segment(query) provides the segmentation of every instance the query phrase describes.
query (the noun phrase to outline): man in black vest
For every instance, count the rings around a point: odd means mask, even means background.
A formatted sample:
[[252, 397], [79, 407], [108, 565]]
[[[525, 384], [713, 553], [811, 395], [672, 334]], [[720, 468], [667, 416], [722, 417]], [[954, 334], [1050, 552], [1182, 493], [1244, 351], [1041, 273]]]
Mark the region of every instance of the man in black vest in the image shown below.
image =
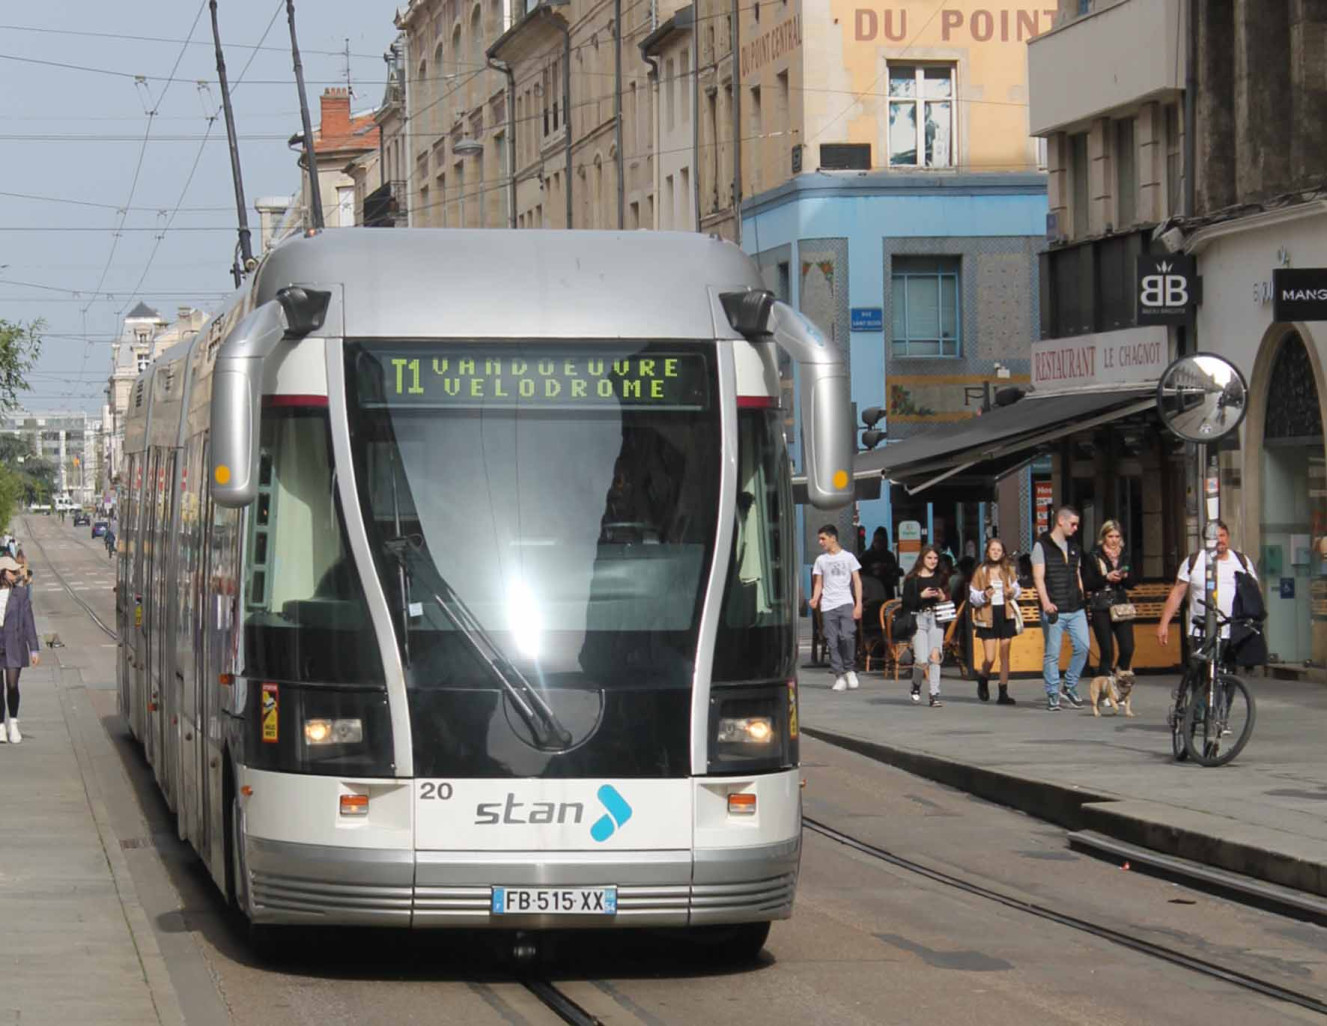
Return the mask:
[[[1088, 657], [1090, 644], [1080, 566], [1081, 551], [1073, 539], [1080, 522], [1079, 512], [1069, 506], [1063, 506], [1056, 512], [1054, 528], [1039, 539], [1032, 549], [1033, 578], [1042, 608], [1041, 619], [1044, 642], [1043, 673], [1049, 711], [1059, 711], [1062, 695], [1076, 708], [1083, 706], [1077, 691], [1077, 684]], [[1059, 660], [1063, 636], [1068, 632], [1072, 647], [1071, 658], [1062, 683], [1060, 679]]]

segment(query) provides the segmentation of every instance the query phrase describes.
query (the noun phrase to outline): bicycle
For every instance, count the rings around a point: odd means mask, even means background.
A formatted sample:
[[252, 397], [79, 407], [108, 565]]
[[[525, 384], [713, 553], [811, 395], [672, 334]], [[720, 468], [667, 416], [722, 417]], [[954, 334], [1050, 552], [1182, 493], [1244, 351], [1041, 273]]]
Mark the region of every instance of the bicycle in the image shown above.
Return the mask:
[[1256, 720], [1256, 703], [1246, 684], [1239, 677], [1221, 667], [1221, 628], [1235, 624], [1260, 630], [1260, 623], [1249, 618], [1232, 619], [1217, 612], [1218, 629], [1214, 638], [1196, 639], [1199, 648], [1191, 656], [1179, 687], [1172, 696], [1175, 700], [1167, 718], [1172, 734], [1172, 751], [1177, 762], [1191, 758], [1201, 766], [1220, 766], [1230, 763], [1250, 740]]

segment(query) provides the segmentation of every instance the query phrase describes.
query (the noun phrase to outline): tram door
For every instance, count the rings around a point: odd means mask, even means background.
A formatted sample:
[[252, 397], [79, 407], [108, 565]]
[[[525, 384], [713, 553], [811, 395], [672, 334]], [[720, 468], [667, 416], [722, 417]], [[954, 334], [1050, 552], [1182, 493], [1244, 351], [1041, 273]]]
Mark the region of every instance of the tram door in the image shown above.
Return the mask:
[[115, 603], [117, 639], [117, 671], [119, 710], [134, 732], [133, 687], [131, 677], [132, 661], [130, 653], [133, 635], [133, 583], [129, 574], [133, 516], [136, 511], [133, 484], [137, 459], [131, 456], [127, 461], [125, 477], [118, 490], [115, 513], [119, 534], [117, 541]]
[[157, 701], [163, 755], [157, 764], [157, 775], [170, 808], [176, 809], [178, 800], [179, 764], [179, 717], [181, 677], [174, 656], [174, 631], [178, 610], [178, 592], [172, 594], [171, 582], [176, 579], [179, 567], [178, 548], [173, 534], [178, 450], [165, 448], [162, 452], [158, 481], [160, 492], [160, 510], [156, 536], [157, 547], [154, 562], [154, 601], [156, 606], [153, 628], [155, 638], [154, 653]]
[[179, 798], [179, 820], [181, 831], [204, 853], [206, 820], [200, 783], [205, 759], [205, 738], [200, 726], [199, 710], [206, 663], [205, 641], [206, 585], [203, 519], [199, 512], [204, 492], [202, 470], [205, 465], [205, 444], [197, 437], [188, 442], [183, 453], [187, 484], [181, 490], [181, 521], [178, 578], [181, 600], [181, 621], [178, 626], [179, 677], [181, 685], [180, 725], [183, 736], [181, 744], [181, 782]]
[[145, 501], [140, 536], [143, 551], [141, 576], [142, 616], [142, 650], [146, 703], [144, 744], [147, 755], [159, 782], [161, 778], [161, 699], [159, 681], [160, 668], [157, 653], [157, 588], [162, 552], [158, 544], [158, 531], [162, 510], [162, 491], [160, 483], [161, 459], [159, 448], [149, 448], [144, 483]]

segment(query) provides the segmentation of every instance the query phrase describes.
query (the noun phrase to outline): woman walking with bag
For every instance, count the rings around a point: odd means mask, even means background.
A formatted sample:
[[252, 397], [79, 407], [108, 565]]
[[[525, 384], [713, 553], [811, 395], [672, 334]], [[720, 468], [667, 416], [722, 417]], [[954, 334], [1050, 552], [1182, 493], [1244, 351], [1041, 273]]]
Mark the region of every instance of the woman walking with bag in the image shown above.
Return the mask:
[[920, 702], [921, 681], [924, 674], [929, 684], [929, 706], [940, 707], [940, 674], [943, 657], [945, 626], [955, 619], [955, 607], [949, 596], [947, 575], [941, 566], [939, 550], [934, 546], [927, 546], [919, 555], [903, 584], [902, 607], [915, 615], [916, 629], [912, 640], [913, 660], [913, 681], [911, 697], [914, 702]]
[[[1096, 546], [1082, 565], [1084, 585], [1087, 592], [1092, 626], [1099, 649], [1098, 675], [1105, 676], [1114, 673], [1132, 677], [1131, 664], [1135, 646], [1132, 620], [1136, 614], [1127, 592], [1132, 580], [1131, 569], [1124, 551], [1122, 528], [1118, 521], [1108, 520], [1102, 525]], [[1114, 655], [1118, 647], [1118, 660]]]
[[1015, 705], [1015, 700], [1008, 694], [1011, 641], [1023, 628], [1016, 602], [1021, 592], [1016, 573], [999, 538], [991, 538], [987, 543], [982, 565], [974, 572], [969, 589], [969, 601], [978, 638], [983, 644], [984, 658], [977, 682], [978, 698], [984, 702], [989, 701], [989, 678], [998, 646], [1000, 660], [1000, 678], [997, 705]]
[[24, 569], [11, 555], [0, 556], [0, 663], [4, 676], [4, 693], [0, 700], [3, 704], [4, 720], [0, 742], [21, 743], [18, 717], [20, 693], [19, 680], [22, 668], [40, 663], [38, 638], [32, 608], [29, 588], [19, 583]]

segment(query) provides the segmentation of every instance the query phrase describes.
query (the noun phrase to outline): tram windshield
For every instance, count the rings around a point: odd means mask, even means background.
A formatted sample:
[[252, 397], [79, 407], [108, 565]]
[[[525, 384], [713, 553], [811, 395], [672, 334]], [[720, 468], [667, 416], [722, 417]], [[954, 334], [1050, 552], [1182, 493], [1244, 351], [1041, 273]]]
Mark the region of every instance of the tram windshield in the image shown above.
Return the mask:
[[512, 677], [546, 688], [629, 689], [691, 686], [701, 606], [712, 560], [717, 519], [720, 437], [712, 343], [357, 343], [347, 346], [348, 401], [356, 477], [376, 565], [391, 606], [411, 688], [490, 689]]

